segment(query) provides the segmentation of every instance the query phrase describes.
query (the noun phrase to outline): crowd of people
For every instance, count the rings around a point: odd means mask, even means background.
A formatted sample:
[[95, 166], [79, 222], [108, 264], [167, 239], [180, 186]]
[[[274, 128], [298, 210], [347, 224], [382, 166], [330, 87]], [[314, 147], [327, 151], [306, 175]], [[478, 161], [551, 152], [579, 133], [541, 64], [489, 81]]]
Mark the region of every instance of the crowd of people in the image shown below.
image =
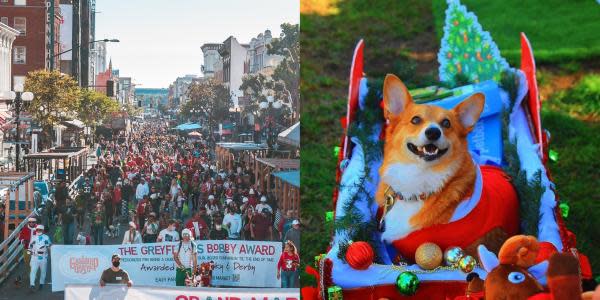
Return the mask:
[[[169, 132], [165, 122], [147, 122], [135, 126], [129, 135], [120, 135], [111, 139], [100, 139], [96, 149], [97, 163], [86, 172], [75, 193], [71, 193], [63, 182], [56, 187], [54, 206], [55, 223], [59, 226], [64, 244], [86, 244], [103, 245], [106, 237], [122, 239], [123, 244], [183, 241], [183, 233], [189, 236], [184, 240], [239, 240], [280, 241], [295, 251], [284, 251], [278, 269], [283, 271], [284, 287], [298, 287], [297, 260], [300, 243], [300, 224], [294, 211], [283, 211], [277, 204], [277, 199], [263, 187], [257, 187], [252, 169], [243, 163], [227, 169], [217, 165], [211, 147], [203, 140], [190, 141], [186, 137]], [[177, 281], [178, 285], [186, 278], [178, 272]], [[128, 229], [120, 233], [121, 224], [128, 224]], [[295, 273], [295, 280], [288, 280], [289, 272]]]

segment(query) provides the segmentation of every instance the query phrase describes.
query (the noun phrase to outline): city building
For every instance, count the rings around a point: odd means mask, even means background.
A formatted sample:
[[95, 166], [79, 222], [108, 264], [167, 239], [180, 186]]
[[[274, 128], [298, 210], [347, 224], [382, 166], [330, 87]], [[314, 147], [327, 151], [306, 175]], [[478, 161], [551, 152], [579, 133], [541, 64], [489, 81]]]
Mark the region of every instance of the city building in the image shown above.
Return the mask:
[[58, 0], [53, 7], [47, 6], [45, 0], [0, 0], [0, 22], [12, 27], [17, 30], [19, 34], [13, 43], [12, 68], [11, 72], [13, 84], [23, 84], [27, 73], [34, 70], [59, 68], [59, 59], [57, 55], [60, 50], [60, 25], [62, 21], [62, 17]]
[[[20, 32], [3, 23], [0, 23], [0, 100], [5, 100], [5, 96], [6, 92], [11, 91], [11, 86], [12, 49], [13, 43], [16, 38]], [[4, 101], [2, 101], [0, 107], [0, 111], [5, 111], [6, 109]]]
[[135, 88], [135, 98], [138, 103], [138, 106], [141, 106], [143, 108], [145, 116], [152, 115], [157, 115], [158, 111], [157, 109], [159, 105], [167, 106], [169, 101], [169, 89], [165, 88]]
[[201, 68], [204, 77], [215, 77], [215, 64], [221, 60], [221, 57], [219, 53], [219, 50], [222, 44], [216, 43], [205, 43], [201, 47], [203, 54], [203, 60], [204, 62]]
[[120, 104], [129, 104], [133, 105], [135, 100], [135, 89], [131, 77], [119, 77], [118, 80], [118, 87], [117, 100], [118, 100]]
[[[12, 47], [13, 42], [19, 34], [20, 32], [3, 23], [0, 23], [0, 131], [4, 132], [10, 129], [10, 120], [12, 116], [7, 102], [8, 94], [12, 89], [11, 85]], [[8, 156], [8, 150], [12, 144], [4, 144], [4, 134], [0, 134], [0, 143], [3, 147], [0, 147], [0, 165], [4, 165]]]
[[62, 15], [62, 23], [60, 31], [60, 53], [64, 52], [60, 57], [60, 68], [61, 72], [71, 75], [79, 82], [80, 86], [91, 87], [97, 86], [96, 79], [96, 75], [106, 70], [105, 47], [104, 50], [104, 60], [99, 62], [97, 58], [102, 51], [95, 41], [95, 0], [54, 0], [60, 3], [60, 8]]
[[283, 59], [283, 56], [271, 54], [268, 54], [268, 45], [270, 45], [273, 40], [270, 30], [267, 30], [263, 33], [261, 33], [250, 41], [247, 55], [249, 64], [248, 67], [248, 73], [255, 74], [261, 73], [268, 76], [272, 75], [275, 69]]
[[242, 78], [245, 72], [247, 53], [249, 46], [248, 44], [240, 44], [235, 37], [231, 36], [225, 40], [219, 49], [219, 53], [222, 58], [222, 81], [228, 88], [235, 109], [239, 107], [239, 97], [243, 97], [243, 93], [240, 89], [242, 82]]
[[185, 104], [188, 101], [187, 92], [190, 85], [197, 76], [192, 74], [192, 75], [189, 74], [182, 77], [178, 77], [173, 84], [173, 97], [178, 104], [181, 105]]
[[[115, 95], [118, 89], [119, 80], [118, 82], [118, 76], [115, 76], [115, 72], [112, 68], [112, 61], [109, 61], [109, 65], [107, 69], [103, 72], [101, 72], [95, 76], [95, 82], [97, 83], [95, 87], [94, 87], [96, 91], [106, 94], [107, 92], [107, 83], [110, 79], [114, 82], [113, 89], [115, 93]], [[118, 69], [116, 73], [117, 75], [118, 73]]]
[[95, 46], [94, 53], [95, 51], [96, 69], [97, 74], [106, 71], [107, 67], [107, 49], [106, 42], [97, 42], [96, 44], [95, 42]]

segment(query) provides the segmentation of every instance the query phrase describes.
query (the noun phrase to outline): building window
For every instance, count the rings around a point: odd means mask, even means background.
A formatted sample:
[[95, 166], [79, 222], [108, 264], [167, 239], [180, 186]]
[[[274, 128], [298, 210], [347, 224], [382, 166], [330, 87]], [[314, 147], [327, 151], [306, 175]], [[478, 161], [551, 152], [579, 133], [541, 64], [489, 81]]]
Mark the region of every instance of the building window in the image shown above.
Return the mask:
[[1, 23], [3, 23], [8, 26], [8, 17], [1, 17], [0, 20]]
[[9, 0], [1, 0], [0, 2], [5, 3], [9, 2], [7, 1]]
[[14, 3], [15, 6], [26, 6], [26, 0], [15, 0]]
[[26, 18], [24, 17], [15, 17], [14, 20], [14, 28], [20, 32], [20, 35], [26, 35]]
[[14, 49], [13, 58], [13, 63], [16, 64], [26, 64], [26, 47], [22, 46], [16, 46], [12, 49]]

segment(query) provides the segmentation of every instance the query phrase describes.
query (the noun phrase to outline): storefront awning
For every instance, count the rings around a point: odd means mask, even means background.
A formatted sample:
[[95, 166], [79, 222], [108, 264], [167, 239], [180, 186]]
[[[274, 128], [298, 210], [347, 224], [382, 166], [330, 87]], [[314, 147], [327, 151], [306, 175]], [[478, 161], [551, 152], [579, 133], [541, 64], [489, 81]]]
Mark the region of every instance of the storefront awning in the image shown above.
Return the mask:
[[300, 186], [300, 173], [299, 169], [294, 171], [281, 171], [272, 173], [272, 175], [286, 182], [295, 187], [299, 188]]
[[79, 129], [83, 129], [85, 128], [85, 124], [81, 121], [76, 119], [72, 120], [69, 120], [61, 122], [61, 123], [66, 125], [67, 126], [74, 127]]
[[184, 123], [186, 124], [181, 124], [175, 127], [175, 129], [182, 131], [191, 130], [196, 130], [201, 129], [201, 125], [200, 125], [196, 123]]
[[285, 130], [280, 133], [279, 134], [277, 140], [282, 143], [296, 147], [300, 147], [300, 121], [292, 126]]

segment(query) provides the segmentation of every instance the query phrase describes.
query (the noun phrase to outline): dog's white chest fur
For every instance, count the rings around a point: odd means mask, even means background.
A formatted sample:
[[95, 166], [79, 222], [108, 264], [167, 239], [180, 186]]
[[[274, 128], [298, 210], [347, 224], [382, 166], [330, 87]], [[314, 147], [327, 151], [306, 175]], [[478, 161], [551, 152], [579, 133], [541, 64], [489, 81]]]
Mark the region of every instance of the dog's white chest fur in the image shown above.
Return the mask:
[[[440, 191], [447, 181], [456, 171], [461, 162], [456, 162], [448, 166], [443, 172], [435, 172], [431, 170], [426, 166], [422, 166], [415, 164], [391, 164], [385, 171], [381, 179], [387, 184], [397, 193], [401, 194], [406, 199], [417, 197], [423, 194], [428, 195]], [[391, 242], [404, 237], [417, 229], [410, 224], [410, 219], [423, 207], [423, 201], [419, 200], [407, 201], [397, 201], [389, 212], [384, 216], [385, 224], [385, 229], [381, 237], [386, 241]]]
[[388, 243], [390, 243], [407, 235], [416, 229], [409, 222], [410, 218], [420, 210], [424, 203], [420, 200], [408, 201], [401, 200], [396, 202], [390, 211], [384, 216], [385, 224], [385, 229], [382, 235], [382, 239]]

